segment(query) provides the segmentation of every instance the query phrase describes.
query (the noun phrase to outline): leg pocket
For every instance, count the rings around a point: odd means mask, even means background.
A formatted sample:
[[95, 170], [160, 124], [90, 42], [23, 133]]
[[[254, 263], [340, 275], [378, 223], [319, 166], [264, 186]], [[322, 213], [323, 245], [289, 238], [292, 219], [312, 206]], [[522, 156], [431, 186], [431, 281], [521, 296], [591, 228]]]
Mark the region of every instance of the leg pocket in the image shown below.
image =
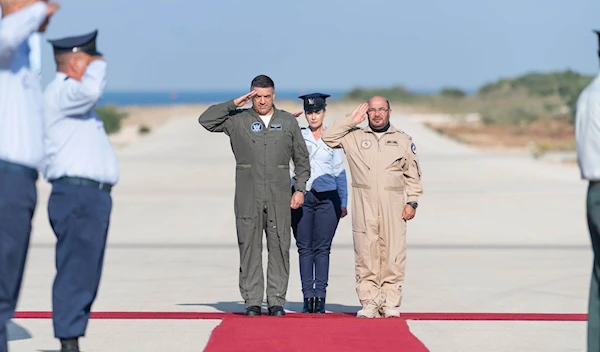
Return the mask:
[[352, 223], [353, 231], [360, 232], [366, 232], [366, 221], [365, 204], [363, 201], [366, 195], [367, 190], [361, 188], [353, 187], [353, 196], [351, 213], [352, 217]]
[[259, 224], [258, 223], [259, 217], [236, 217], [236, 229], [238, 241], [238, 245], [242, 245], [248, 242], [251, 242], [252, 237], [255, 233]]
[[254, 180], [251, 165], [238, 165], [236, 169], [236, 182], [234, 202], [234, 209], [236, 218], [250, 218], [254, 217], [257, 208], [256, 203], [256, 199], [254, 189]]

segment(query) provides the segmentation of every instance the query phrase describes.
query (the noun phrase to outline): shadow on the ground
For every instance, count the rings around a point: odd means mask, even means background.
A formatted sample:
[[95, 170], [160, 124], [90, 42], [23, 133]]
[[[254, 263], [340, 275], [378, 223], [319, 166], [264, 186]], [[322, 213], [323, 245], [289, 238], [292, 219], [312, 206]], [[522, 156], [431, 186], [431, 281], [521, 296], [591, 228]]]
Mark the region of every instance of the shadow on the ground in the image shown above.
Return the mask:
[[[177, 304], [180, 306], [202, 306], [211, 307], [221, 312], [236, 313], [245, 313], [245, 306], [243, 302], [239, 301], [233, 302], [202, 303], [187, 303]], [[341, 313], [355, 313], [362, 308], [359, 306], [350, 306], [333, 303], [326, 303], [326, 309], [328, 312]], [[303, 307], [303, 302], [286, 302], [284, 309], [293, 312], [301, 312]], [[267, 309], [266, 303], [263, 303], [263, 309]]]
[[12, 321], [9, 321], [6, 326], [7, 332], [8, 341], [14, 341], [30, 339], [32, 338], [32, 335], [23, 327], [17, 324]]
[[[33, 337], [28, 330], [12, 321], [9, 321], [6, 326], [7, 330], [7, 335], [8, 341], [16, 341], [30, 339]], [[38, 350], [38, 352], [60, 352], [60, 350], [52, 349], [50, 350]]]

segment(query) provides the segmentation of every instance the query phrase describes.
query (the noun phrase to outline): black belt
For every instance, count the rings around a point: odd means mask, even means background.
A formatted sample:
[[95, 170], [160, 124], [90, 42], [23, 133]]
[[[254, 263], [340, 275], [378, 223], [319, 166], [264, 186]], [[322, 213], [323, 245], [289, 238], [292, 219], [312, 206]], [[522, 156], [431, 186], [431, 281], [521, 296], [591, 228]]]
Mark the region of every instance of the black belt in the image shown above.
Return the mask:
[[103, 191], [110, 192], [112, 188], [112, 184], [105, 183], [101, 183], [93, 180], [83, 178], [75, 177], [62, 177], [51, 181], [52, 183], [56, 182], [77, 185], [86, 186], [98, 189]]
[[331, 193], [337, 193], [337, 190], [318, 191], [314, 188], [311, 188], [310, 191], [314, 193], [324, 194]]
[[37, 180], [38, 176], [38, 171], [32, 168], [22, 165], [10, 162], [4, 160], [0, 160], [0, 170], [4, 170], [14, 172], [20, 173], [34, 180]]

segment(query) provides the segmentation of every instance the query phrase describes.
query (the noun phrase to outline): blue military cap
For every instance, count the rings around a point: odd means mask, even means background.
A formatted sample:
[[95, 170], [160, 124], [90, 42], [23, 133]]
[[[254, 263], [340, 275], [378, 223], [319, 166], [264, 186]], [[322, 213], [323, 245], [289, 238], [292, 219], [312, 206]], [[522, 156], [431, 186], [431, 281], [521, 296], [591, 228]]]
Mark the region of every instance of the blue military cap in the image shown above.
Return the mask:
[[326, 98], [330, 97], [330, 95], [319, 93], [310, 94], [299, 96], [299, 98], [304, 100], [304, 108], [305, 112], [312, 112], [321, 110], [325, 108], [326, 104]]
[[84, 52], [90, 55], [95, 56], [102, 56], [102, 54], [97, 51], [96, 44], [96, 40], [98, 33], [97, 29], [90, 33], [78, 36], [67, 37], [54, 40], [48, 40], [53, 47], [55, 55], [71, 52], [71, 53], [78, 52]]

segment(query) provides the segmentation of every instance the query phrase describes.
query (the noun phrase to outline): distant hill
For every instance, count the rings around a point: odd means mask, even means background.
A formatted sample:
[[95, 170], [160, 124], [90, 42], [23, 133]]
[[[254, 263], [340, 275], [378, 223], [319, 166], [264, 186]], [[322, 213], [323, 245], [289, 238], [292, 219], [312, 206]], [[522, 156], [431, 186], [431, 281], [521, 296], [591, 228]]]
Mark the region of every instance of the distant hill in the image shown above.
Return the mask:
[[476, 92], [470, 94], [462, 89], [453, 87], [447, 87], [434, 94], [420, 94], [411, 91], [402, 86], [395, 86], [390, 88], [370, 89], [356, 88], [345, 94], [343, 98], [349, 100], [365, 100], [374, 95], [382, 95], [394, 102], [427, 106], [443, 112], [456, 113], [479, 112], [485, 122], [492, 124], [504, 124], [527, 123], [543, 118], [565, 118], [573, 122], [577, 98], [582, 90], [595, 76], [584, 75], [571, 70], [560, 71], [543, 73], [539, 72], [532, 72], [513, 78], [505, 78], [482, 85]]
[[481, 95], [502, 94], [517, 90], [524, 90], [534, 96], [550, 96], [556, 94], [561, 96], [565, 96], [575, 91], [579, 91], [585, 87], [594, 77], [581, 74], [571, 70], [558, 72], [542, 73], [535, 72], [526, 74], [515, 78], [507, 79], [501, 79], [493, 83], [489, 83], [482, 86], [477, 93]]

